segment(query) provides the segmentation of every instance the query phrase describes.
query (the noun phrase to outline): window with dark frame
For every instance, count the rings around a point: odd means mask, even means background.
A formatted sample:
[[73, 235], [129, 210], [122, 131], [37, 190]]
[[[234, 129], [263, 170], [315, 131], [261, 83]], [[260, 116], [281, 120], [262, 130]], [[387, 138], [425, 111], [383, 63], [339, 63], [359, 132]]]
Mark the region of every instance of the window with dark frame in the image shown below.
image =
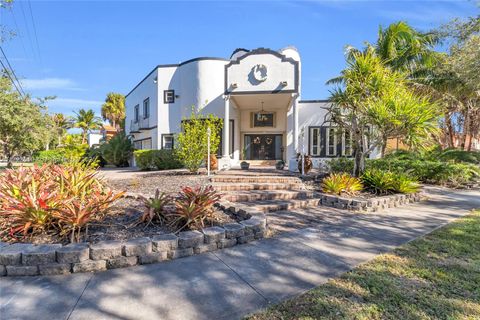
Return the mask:
[[146, 98], [143, 102], [143, 118], [145, 119], [149, 118], [150, 114], [150, 107], [149, 98]]
[[174, 103], [175, 101], [175, 91], [173, 90], [164, 90], [164, 103]]
[[310, 132], [310, 136], [309, 140], [310, 144], [310, 154], [313, 156], [320, 156], [321, 152], [321, 139], [320, 127], [311, 127], [309, 128]]
[[331, 127], [329, 128], [327, 128], [326, 135], [326, 155], [329, 156], [335, 156], [336, 154], [336, 146], [337, 144], [336, 129]]
[[139, 105], [136, 105], [134, 108], [134, 122], [137, 123], [138, 123], [139, 119]]
[[351, 157], [353, 154], [353, 144], [351, 132], [349, 130], [345, 130], [343, 133], [343, 147], [342, 145], [343, 156]]
[[162, 135], [162, 149], [172, 150], [174, 147], [174, 135], [172, 134], [164, 134], [166, 135]]

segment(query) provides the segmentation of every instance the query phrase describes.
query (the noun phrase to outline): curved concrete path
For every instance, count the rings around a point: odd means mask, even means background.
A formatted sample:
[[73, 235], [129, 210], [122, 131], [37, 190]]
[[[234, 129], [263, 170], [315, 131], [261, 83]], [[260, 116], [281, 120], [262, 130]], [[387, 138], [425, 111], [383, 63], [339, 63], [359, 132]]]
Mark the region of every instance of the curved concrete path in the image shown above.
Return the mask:
[[430, 199], [419, 203], [374, 214], [329, 213], [328, 208], [303, 209], [310, 214], [318, 214], [318, 223], [308, 228], [294, 229], [275, 237], [217, 252], [199, 255], [164, 263], [107, 271], [95, 274], [83, 274], [43, 277], [0, 278], [0, 319], [181, 319], [236, 319], [268, 305], [299, 294], [323, 283], [332, 278], [377, 255], [431, 231], [465, 214], [471, 209], [480, 207], [480, 191], [448, 191], [437, 188], [428, 188]]

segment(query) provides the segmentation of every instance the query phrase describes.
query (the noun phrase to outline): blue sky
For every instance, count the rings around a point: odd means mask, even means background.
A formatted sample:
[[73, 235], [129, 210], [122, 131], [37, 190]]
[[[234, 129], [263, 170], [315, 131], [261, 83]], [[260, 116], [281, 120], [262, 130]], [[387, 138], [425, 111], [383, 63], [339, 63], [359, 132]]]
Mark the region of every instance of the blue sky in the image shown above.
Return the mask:
[[477, 1], [254, 1], [193, 2], [129, 1], [22, 1], [16, 0], [11, 10], [0, 10], [0, 23], [18, 34], [1, 45], [25, 88], [34, 98], [55, 95], [57, 99], [49, 103], [49, 111], [70, 114], [80, 108], [91, 108], [98, 112], [107, 93], [111, 91], [126, 93], [132, 88], [157, 64], [176, 63], [199, 56], [228, 57], [235, 48], [241, 47], [250, 49], [260, 47], [279, 49], [289, 45], [297, 46], [302, 58], [302, 99], [326, 99], [329, 94], [325, 81], [337, 75], [344, 65], [343, 48], [348, 44], [360, 47], [365, 41], [374, 42], [379, 25], [387, 26], [391, 22], [403, 20], [422, 30], [428, 30], [456, 17], [464, 18], [478, 14]]

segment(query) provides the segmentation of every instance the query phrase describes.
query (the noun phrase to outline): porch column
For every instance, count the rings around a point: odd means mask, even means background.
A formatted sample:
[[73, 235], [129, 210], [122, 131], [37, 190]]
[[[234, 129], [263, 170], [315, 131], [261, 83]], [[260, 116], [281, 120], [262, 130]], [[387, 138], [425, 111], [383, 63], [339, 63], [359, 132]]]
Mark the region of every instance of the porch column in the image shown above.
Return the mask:
[[223, 158], [231, 159], [230, 158], [230, 151], [229, 149], [231, 136], [230, 138], [230, 130], [229, 126], [230, 122], [230, 96], [225, 94], [224, 98], [225, 102], [224, 107], [224, 114], [223, 135]]
[[299, 152], [299, 133], [298, 126], [299, 128], [298, 121], [298, 105], [297, 101], [298, 99], [298, 95], [293, 96], [293, 135], [294, 149], [294, 153], [293, 158], [295, 158], [297, 153]]

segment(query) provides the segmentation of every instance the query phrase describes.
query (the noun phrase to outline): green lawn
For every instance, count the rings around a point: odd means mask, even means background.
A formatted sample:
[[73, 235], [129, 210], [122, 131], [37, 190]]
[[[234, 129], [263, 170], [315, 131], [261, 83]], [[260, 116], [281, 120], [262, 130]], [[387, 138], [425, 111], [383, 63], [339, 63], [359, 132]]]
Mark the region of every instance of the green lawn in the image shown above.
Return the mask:
[[329, 282], [298, 297], [275, 306], [261, 313], [251, 315], [249, 319], [261, 320], [282, 319], [449, 319], [480, 319], [480, 211], [475, 212], [428, 235], [403, 246], [391, 253], [382, 255]]

